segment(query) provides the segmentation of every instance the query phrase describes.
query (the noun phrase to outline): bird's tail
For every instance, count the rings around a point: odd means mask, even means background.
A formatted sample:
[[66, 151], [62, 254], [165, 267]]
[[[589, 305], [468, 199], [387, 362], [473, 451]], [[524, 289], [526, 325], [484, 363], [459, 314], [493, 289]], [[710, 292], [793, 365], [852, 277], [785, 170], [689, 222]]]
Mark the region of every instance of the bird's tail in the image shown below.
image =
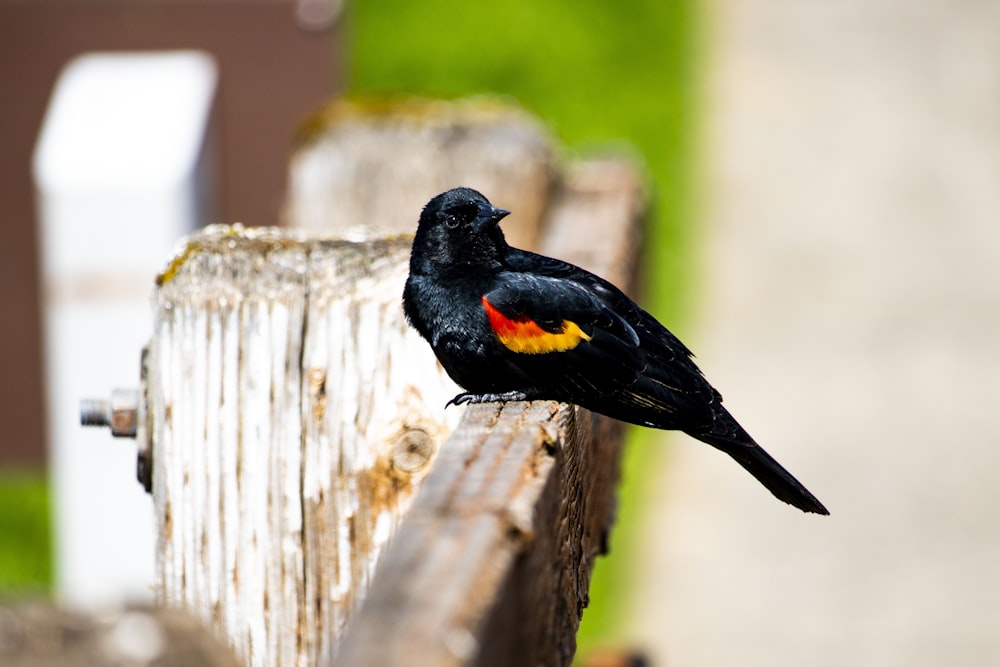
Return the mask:
[[830, 514], [822, 503], [782, 466], [761, 447], [750, 436], [729, 414], [725, 413], [724, 417], [717, 420], [712, 431], [708, 433], [688, 432], [688, 434], [726, 453], [734, 459], [760, 482], [777, 498], [804, 511], [825, 515]]

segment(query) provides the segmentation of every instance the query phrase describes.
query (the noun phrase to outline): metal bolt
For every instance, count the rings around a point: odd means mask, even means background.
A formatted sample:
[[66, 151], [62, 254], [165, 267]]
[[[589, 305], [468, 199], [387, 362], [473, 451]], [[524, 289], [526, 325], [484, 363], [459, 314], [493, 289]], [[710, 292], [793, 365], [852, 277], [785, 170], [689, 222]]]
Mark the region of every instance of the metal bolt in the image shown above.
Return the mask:
[[80, 415], [81, 425], [86, 426], [110, 426], [111, 420], [111, 406], [110, 401], [97, 399], [82, 399], [80, 403]]
[[114, 389], [109, 400], [97, 399], [83, 399], [80, 403], [80, 420], [82, 426], [101, 426], [110, 428], [112, 436], [133, 438], [136, 442], [137, 452], [136, 472], [138, 480], [148, 493], [152, 490], [152, 451], [151, 432], [147, 407], [148, 380], [150, 360], [150, 348], [146, 345], [142, 351], [140, 362], [140, 389]]
[[82, 399], [80, 405], [80, 414], [81, 424], [85, 426], [99, 426], [110, 427], [111, 434], [116, 437], [136, 437], [138, 421], [139, 391], [132, 389], [117, 389], [112, 391], [111, 400], [89, 399]]

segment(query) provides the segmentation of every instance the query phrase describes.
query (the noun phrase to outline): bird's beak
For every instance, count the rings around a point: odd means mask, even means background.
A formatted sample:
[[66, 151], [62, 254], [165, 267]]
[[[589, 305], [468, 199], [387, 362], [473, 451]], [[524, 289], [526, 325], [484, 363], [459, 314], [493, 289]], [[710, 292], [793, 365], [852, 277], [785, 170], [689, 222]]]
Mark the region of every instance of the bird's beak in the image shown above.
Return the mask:
[[495, 226], [505, 217], [510, 214], [510, 211], [495, 207], [490, 207], [489, 209], [482, 212], [475, 224], [476, 230], [480, 232], [485, 231]]

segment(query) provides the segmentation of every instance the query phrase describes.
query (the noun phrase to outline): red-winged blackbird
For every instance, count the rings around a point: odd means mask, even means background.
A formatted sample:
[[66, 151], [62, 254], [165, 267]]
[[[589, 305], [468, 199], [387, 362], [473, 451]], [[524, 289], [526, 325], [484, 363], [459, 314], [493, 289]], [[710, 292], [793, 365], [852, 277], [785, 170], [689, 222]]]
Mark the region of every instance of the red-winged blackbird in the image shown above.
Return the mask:
[[706, 380], [683, 343], [612, 284], [572, 264], [508, 246], [497, 223], [510, 212], [495, 207], [478, 191], [459, 187], [434, 197], [423, 209], [414, 240], [403, 301], [407, 319], [430, 344], [447, 373], [466, 391], [450, 401], [457, 404], [513, 400], [546, 399], [572, 403], [619, 420], [656, 428], [680, 430], [729, 454], [778, 498], [806, 512], [829, 514], [825, 507], [786, 470], [765, 452], [722, 406], [722, 397]]

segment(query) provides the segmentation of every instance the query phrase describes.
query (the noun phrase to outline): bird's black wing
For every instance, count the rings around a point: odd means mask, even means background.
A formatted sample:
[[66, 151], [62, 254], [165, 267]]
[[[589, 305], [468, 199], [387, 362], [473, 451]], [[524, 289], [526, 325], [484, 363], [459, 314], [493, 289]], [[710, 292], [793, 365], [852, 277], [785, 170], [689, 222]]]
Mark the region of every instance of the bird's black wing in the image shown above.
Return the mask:
[[[714, 418], [714, 410], [722, 401], [722, 395], [711, 386], [693, 360], [693, 354], [678, 338], [613, 284], [594, 274], [567, 262], [511, 247], [505, 259], [511, 269], [574, 283], [627, 323], [637, 335], [644, 364], [643, 376], [620, 399], [638, 411], [618, 418], [661, 428], [684, 428], [710, 424]], [[658, 410], [660, 414], [650, 418], [649, 410]], [[681, 414], [684, 418], [681, 422], [676, 421]]]
[[495, 287], [482, 298], [493, 333], [509, 352], [508, 357], [539, 386], [565, 390], [562, 395], [552, 397], [577, 402], [585, 395], [600, 396], [633, 384], [645, 368], [637, 334], [629, 324], [584, 288], [570, 281], [525, 274], [508, 274], [500, 279]]
[[612, 283], [586, 270], [567, 262], [528, 251], [510, 247], [505, 260], [513, 270], [572, 281], [584, 287], [632, 326], [641, 340], [644, 351], [648, 354], [654, 354], [665, 362], [678, 360], [683, 361], [692, 357], [692, 352], [671, 332]]
[[548, 392], [539, 396], [574, 402], [597, 412], [630, 422], [665, 428], [683, 428], [712, 422], [717, 395], [687, 356], [681, 356], [687, 363], [664, 359], [655, 347], [650, 351], [647, 343], [626, 319], [588, 286], [569, 279], [519, 273], [506, 275], [483, 299], [494, 333], [509, 352], [508, 358], [539, 387]]

